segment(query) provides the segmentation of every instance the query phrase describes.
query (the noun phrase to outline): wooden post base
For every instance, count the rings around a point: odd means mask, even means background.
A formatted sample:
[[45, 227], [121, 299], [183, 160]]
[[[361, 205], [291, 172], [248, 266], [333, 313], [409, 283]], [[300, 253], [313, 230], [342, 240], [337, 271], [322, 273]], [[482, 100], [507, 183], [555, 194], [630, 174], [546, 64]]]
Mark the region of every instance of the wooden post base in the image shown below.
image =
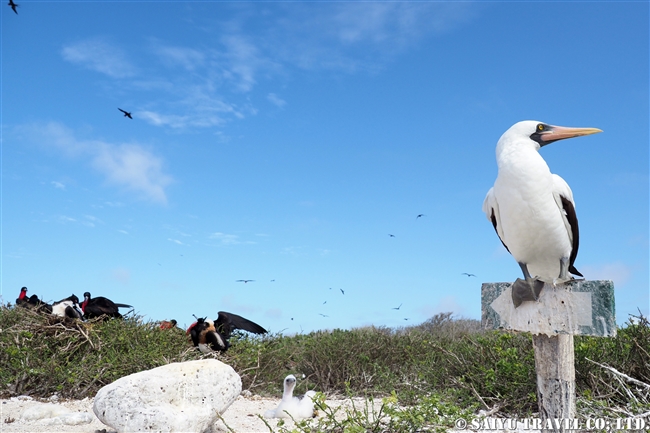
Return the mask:
[[573, 335], [561, 334], [549, 337], [543, 334], [533, 335], [533, 342], [535, 361], [535, 366], [537, 374], [537, 394], [539, 409], [539, 415], [543, 423], [547, 420], [558, 420], [559, 424], [552, 423], [556, 427], [552, 429], [544, 429], [543, 432], [565, 433], [565, 420], [572, 420], [576, 417], [575, 390], [574, 346]]

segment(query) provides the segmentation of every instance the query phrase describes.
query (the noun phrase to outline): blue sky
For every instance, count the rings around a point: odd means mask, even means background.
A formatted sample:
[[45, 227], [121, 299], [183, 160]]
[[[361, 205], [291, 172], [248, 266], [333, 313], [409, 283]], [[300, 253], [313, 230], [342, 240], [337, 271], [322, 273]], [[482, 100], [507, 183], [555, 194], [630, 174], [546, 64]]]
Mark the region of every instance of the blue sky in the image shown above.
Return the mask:
[[[451, 311], [458, 317], [480, 318], [480, 282], [512, 281], [521, 274], [480, 209], [496, 176], [495, 145], [501, 134], [517, 121], [531, 119], [558, 125], [599, 127], [604, 133], [555, 143], [540, 151], [550, 167], [573, 187], [582, 240], [575, 266], [589, 279], [611, 279], [615, 281], [618, 323], [649, 307], [648, 235], [649, 217], [649, 7], [647, 2], [41, 2], [23, 0], [16, 14], [2, 5], [1, 78], [2, 191], [1, 300], [13, 303], [22, 285], [49, 302], [86, 291], [134, 306], [137, 312], [152, 320], [176, 318], [182, 326], [191, 324], [194, 315], [215, 317], [219, 309], [240, 314], [273, 331], [294, 332], [373, 325], [394, 327], [420, 323], [436, 313]], [[117, 107], [133, 112], [133, 120], [123, 117]]]

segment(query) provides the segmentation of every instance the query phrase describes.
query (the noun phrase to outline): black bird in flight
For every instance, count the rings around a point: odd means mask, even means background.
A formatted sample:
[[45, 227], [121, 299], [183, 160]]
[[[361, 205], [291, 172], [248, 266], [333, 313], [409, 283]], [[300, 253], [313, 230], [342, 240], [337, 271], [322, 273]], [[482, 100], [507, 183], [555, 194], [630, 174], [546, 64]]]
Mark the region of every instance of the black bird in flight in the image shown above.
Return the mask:
[[343, 289], [340, 289], [341, 292], [344, 296], [345, 293]]
[[318, 314], [321, 315], [323, 317], [328, 317], [330, 316], [320, 313]]
[[416, 217], [417, 220], [419, 218], [427, 215], [424, 214], [418, 214]]
[[127, 118], [133, 119], [131, 114], [133, 113], [129, 112], [128, 112], [118, 107], [118, 110], [122, 112], [123, 114], [124, 112], [124, 117], [129, 117]]
[[401, 306], [396, 307], [394, 307], [391, 309], [398, 310], [401, 308], [402, 304], [399, 305]]
[[9, 2], [8, 4], [16, 14], [18, 14], [17, 9], [16, 9], [19, 5], [14, 2], [13, 0], [9, 0]]
[[395, 237], [396, 236], [392, 234], [388, 234], [390, 238], [391, 237]]
[[253, 282], [256, 280], [236, 280], [236, 282], [242, 282], [244, 283]]
[[476, 275], [475, 274], [467, 273], [462, 273], [462, 275], [465, 275], [469, 277], [476, 277]]

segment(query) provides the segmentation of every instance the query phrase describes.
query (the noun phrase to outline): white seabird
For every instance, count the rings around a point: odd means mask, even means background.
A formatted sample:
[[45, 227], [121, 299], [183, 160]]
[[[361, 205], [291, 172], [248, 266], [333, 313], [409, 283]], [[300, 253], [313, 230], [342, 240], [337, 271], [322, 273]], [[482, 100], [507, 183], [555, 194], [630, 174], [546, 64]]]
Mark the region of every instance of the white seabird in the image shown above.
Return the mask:
[[515, 124], [502, 135], [496, 146], [496, 156], [498, 168], [498, 175], [494, 185], [488, 192], [483, 204], [483, 210], [495, 229], [503, 244], [519, 264], [525, 279], [517, 279], [512, 287], [512, 296], [515, 307], [528, 300], [537, 300], [545, 282], [554, 284], [566, 282], [573, 278], [568, 274], [581, 275], [574, 266], [579, 244], [579, 231], [572, 191], [566, 182], [559, 176], [551, 173], [549, 167], [538, 152], [541, 147], [557, 140], [603, 132], [596, 128], [572, 128], [549, 125], [538, 121], [523, 121]]
[[304, 396], [298, 397], [293, 397], [293, 390], [296, 384], [296, 379], [294, 375], [289, 375], [283, 380], [284, 387], [282, 399], [276, 409], [266, 411], [264, 415], [267, 418], [291, 418], [296, 419], [313, 418], [315, 415], [313, 398], [317, 393], [312, 390], [308, 391]]

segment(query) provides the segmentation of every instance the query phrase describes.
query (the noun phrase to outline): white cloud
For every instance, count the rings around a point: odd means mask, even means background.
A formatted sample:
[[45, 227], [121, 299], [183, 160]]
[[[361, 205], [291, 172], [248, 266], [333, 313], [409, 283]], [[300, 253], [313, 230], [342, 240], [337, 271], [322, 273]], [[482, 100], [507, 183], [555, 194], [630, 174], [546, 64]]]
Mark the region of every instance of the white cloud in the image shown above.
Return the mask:
[[125, 268], [117, 268], [113, 270], [112, 269], [111, 275], [112, 279], [113, 279], [125, 285], [126, 285], [130, 282], [131, 274], [129, 270]]
[[207, 237], [210, 239], [217, 240], [223, 245], [235, 245], [246, 244], [248, 245], [253, 244], [257, 243], [253, 241], [248, 241], [240, 240], [239, 236], [237, 235], [228, 234], [220, 232], [214, 232]]
[[89, 227], [95, 227], [96, 222], [97, 223], [103, 223], [103, 221], [96, 217], [89, 215], [84, 215], [84, 220], [81, 221], [81, 223]]
[[256, 83], [255, 74], [264, 67], [268, 67], [270, 62], [261, 55], [258, 48], [254, 43], [244, 36], [240, 34], [231, 34], [222, 37], [221, 42], [226, 50], [222, 55], [225, 60], [222, 64], [223, 68], [223, 76], [227, 79], [234, 82], [238, 89], [243, 92], [247, 92], [251, 90]]
[[286, 101], [277, 96], [275, 93], [270, 93], [267, 95], [267, 99], [274, 105], [280, 108], [282, 108], [286, 105]]
[[[151, 201], [166, 204], [167, 198], [164, 189], [173, 182], [172, 177], [166, 174], [163, 169], [164, 164], [162, 159], [140, 144], [114, 144], [96, 140], [78, 139], [72, 130], [59, 123], [51, 122], [46, 125], [27, 125], [20, 128], [43, 144], [62, 152], [68, 157], [88, 159], [92, 167], [104, 176], [107, 183], [115, 185], [136, 193], [139, 197]], [[121, 206], [121, 203], [105, 202], [110, 206]]]
[[113, 78], [123, 78], [131, 76], [135, 74], [135, 68], [127, 59], [123, 51], [100, 38], [94, 38], [68, 45], [62, 49], [62, 55], [65, 60], [105, 74]]
[[227, 245], [234, 245], [242, 243], [239, 240], [237, 235], [231, 235], [219, 232], [216, 232], [209, 235], [209, 239], [214, 239], [219, 240], [222, 244]]
[[633, 271], [632, 267], [620, 262], [615, 262], [611, 263], [607, 263], [599, 265], [585, 266], [581, 266], [579, 270], [589, 280], [612, 280], [617, 287], [624, 286], [629, 279]]
[[205, 54], [198, 50], [192, 48], [180, 47], [164, 46], [160, 44], [155, 44], [154, 50], [165, 63], [172, 66], [180, 66], [186, 70], [192, 71], [203, 64], [205, 60]]
[[51, 181], [51, 183], [54, 187], [58, 189], [65, 190], [65, 185], [63, 183], [55, 181]]
[[267, 309], [264, 313], [265, 317], [273, 319], [281, 319], [283, 316], [282, 310], [278, 308], [269, 308], [271, 309]]
[[127, 235], [129, 234], [126, 230], [118, 229], [117, 231], [120, 233]]
[[167, 240], [177, 244], [180, 245], [187, 245], [185, 244], [181, 241], [176, 239], [168, 238]]
[[61, 215], [57, 217], [57, 221], [61, 222], [59, 223], [77, 222], [77, 219], [63, 215]]
[[155, 202], [166, 203], [165, 189], [172, 181], [171, 177], [163, 173], [163, 162], [161, 158], [154, 155], [148, 150], [138, 145], [114, 145], [103, 143], [98, 147], [93, 159], [92, 165], [106, 176], [108, 182], [116, 185], [125, 187]]
[[433, 316], [439, 313], [452, 312], [455, 316], [463, 313], [465, 309], [458, 301], [456, 296], [449, 295], [440, 299], [436, 306], [428, 305], [424, 305], [416, 309], [418, 312], [428, 318]]

